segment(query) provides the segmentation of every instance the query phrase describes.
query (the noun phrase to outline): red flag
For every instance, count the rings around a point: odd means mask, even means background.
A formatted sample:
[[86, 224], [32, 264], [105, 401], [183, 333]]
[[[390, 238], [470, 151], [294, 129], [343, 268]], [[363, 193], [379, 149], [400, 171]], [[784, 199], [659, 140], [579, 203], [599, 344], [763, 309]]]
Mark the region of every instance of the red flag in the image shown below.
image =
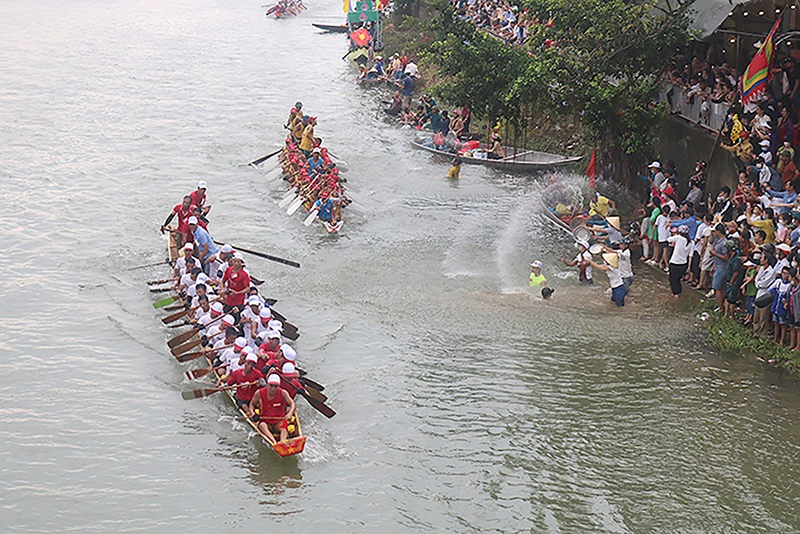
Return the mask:
[[597, 172], [596, 171], [596, 162], [595, 157], [596, 147], [593, 151], [588, 167], [585, 174], [589, 179], [588, 189], [595, 189], [596, 183]]
[[349, 34], [349, 36], [357, 46], [362, 47], [366, 45], [372, 38], [367, 29], [362, 28]]

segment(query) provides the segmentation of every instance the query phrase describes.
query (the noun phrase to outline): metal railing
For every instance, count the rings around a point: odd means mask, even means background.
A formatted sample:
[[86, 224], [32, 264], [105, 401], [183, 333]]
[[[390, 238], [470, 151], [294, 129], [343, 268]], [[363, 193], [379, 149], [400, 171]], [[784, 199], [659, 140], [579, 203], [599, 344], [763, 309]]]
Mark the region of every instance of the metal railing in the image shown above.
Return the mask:
[[695, 95], [687, 97], [688, 89], [670, 84], [666, 82], [658, 97], [658, 101], [667, 104], [672, 113], [680, 116], [690, 122], [701, 127], [709, 129], [715, 132], [721, 128], [727, 115], [729, 105], [724, 102], [714, 103], [707, 97], [704, 102], [702, 97]]

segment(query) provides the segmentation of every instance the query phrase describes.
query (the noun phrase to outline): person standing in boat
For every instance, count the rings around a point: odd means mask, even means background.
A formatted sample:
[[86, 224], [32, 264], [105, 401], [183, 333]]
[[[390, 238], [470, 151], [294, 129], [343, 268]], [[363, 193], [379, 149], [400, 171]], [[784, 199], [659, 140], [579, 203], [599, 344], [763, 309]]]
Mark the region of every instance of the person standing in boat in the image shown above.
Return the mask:
[[309, 118], [304, 117], [303, 120], [306, 125], [303, 131], [299, 147], [300, 151], [308, 158], [313, 147], [314, 143], [314, 127], [317, 123], [315, 117], [307, 117]]
[[278, 373], [270, 375], [267, 379], [267, 387], [259, 389], [253, 396], [248, 407], [248, 412], [252, 414], [258, 411], [259, 415], [258, 427], [272, 444], [276, 443], [273, 431], [279, 434], [279, 441], [285, 441], [288, 437], [287, 421], [291, 420], [295, 413], [296, 404], [286, 390], [280, 388], [281, 379]]
[[195, 250], [200, 260], [201, 267], [206, 274], [210, 263], [215, 260], [218, 250], [213, 240], [208, 232], [199, 226], [199, 221], [197, 217], [193, 216], [188, 219], [189, 228], [194, 238], [195, 246]]
[[498, 133], [493, 133], [491, 137], [493, 141], [492, 149], [487, 153], [487, 159], [504, 159], [504, 151], [500, 141], [500, 137]]
[[211, 206], [205, 204], [206, 200], [207, 183], [202, 180], [197, 183], [197, 187], [195, 191], [190, 194], [190, 197], [194, 206], [200, 210], [202, 216], [205, 217], [211, 209]]
[[193, 241], [190, 237], [190, 233], [188, 225], [188, 220], [192, 215], [193, 208], [192, 197], [189, 195], [184, 196], [182, 204], [175, 206], [172, 211], [163, 224], [160, 229], [162, 234], [165, 232], [166, 228], [177, 214], [178, 220], [178, 226], [177, 231], [180, 238], [179, 246]]
[[230, 265], [224, 274], [222, 280], [222, 287], [225, 289], [220, 293], [225, 295], [226, 312], [236, 307], [241, 307], [244, 303], [245, 299], [245, 295], [248, 291], [250, 286], [250, 279], [249, 274], [243, 269], [243, 256], [238, 251], [229, 262]]

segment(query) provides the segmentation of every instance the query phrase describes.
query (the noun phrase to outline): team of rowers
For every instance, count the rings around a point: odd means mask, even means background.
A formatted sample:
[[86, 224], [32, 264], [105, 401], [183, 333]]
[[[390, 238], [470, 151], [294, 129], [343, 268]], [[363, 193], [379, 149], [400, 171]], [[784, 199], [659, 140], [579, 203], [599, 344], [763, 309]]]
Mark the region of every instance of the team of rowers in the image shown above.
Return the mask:
[[291, 15], [297, 15], [304, 10], [307, 9], [301, 0], [280, 0], [279, 2], [267, 10], [266, 16], [273, 14], [278, 18], [284, 15], [290, 14]]
[[324, 223], [328, 231], [337, 231], [341, 226], [341, 208], [347, 206], [351, 201], [346, 198], [342, 184], [345, 180], [339, 173], [326, 148], [321, 147], [321, 138], [315, 137], [314, 130], [318, 118], [302, 114], [302, 102], [297, 102], [290, 112], [285, 128], [289, 130], [284, 149], [278, 154], [284, 177], [304, 200], [304, 204], [308, 211], [317, 213], [316, 217]]
[[228, 244], [217, 248], [207, 229], [208, 221], [205, 216], [211, 208], [205, 205], [206, 183], [200, 181], [197, 190], [176, 206], [162, 227], [163, 232], [174, 217], [178, 217], [178, 230], [173, 230], [183, 253], [174, 264], [174, 286], [189, 311], [188, 323], [198, 330], [204, 345], [202, 351], [211, 359], [219, 377], [217, 386], [234, 386], [236, 404], [257, 423], [267, 439], [275, 443], [275, 434], [284, 442], [296, 427], [294, 398], [298, 392], [306, 392], [305, 386], [298, 379], [295, 349], [282, 341], [283, 337], [297, 338], [296, 328], [272, 311], [268, 303], [259, 293], [244, 263], [244, 256]]

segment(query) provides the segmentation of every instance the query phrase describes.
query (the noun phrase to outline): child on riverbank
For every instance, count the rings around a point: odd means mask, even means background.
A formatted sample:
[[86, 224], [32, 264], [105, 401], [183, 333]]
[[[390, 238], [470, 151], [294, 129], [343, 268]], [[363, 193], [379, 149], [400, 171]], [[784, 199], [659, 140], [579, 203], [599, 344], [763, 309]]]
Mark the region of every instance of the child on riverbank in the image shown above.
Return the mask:
[[744, 264], [745, 270], [746, 268], [745, 275], [741, 288], [746, 297], [746, 314], [743, 321], [744, 326], [752, 325], [755, 308], [755, 299], [757, 292], [754, 281], [759, 267], [749, 259]]
[[771, 308], [773, 323], [774, 327], [773, 338], [774, 342], [782, 345], [784, 341], [788, 325], [789, 295], [792, 285], [792, 280], [796, 274], [791, 267], [783, 267], [780, 279], [775, 280], [769, 289], [775, 296]]

